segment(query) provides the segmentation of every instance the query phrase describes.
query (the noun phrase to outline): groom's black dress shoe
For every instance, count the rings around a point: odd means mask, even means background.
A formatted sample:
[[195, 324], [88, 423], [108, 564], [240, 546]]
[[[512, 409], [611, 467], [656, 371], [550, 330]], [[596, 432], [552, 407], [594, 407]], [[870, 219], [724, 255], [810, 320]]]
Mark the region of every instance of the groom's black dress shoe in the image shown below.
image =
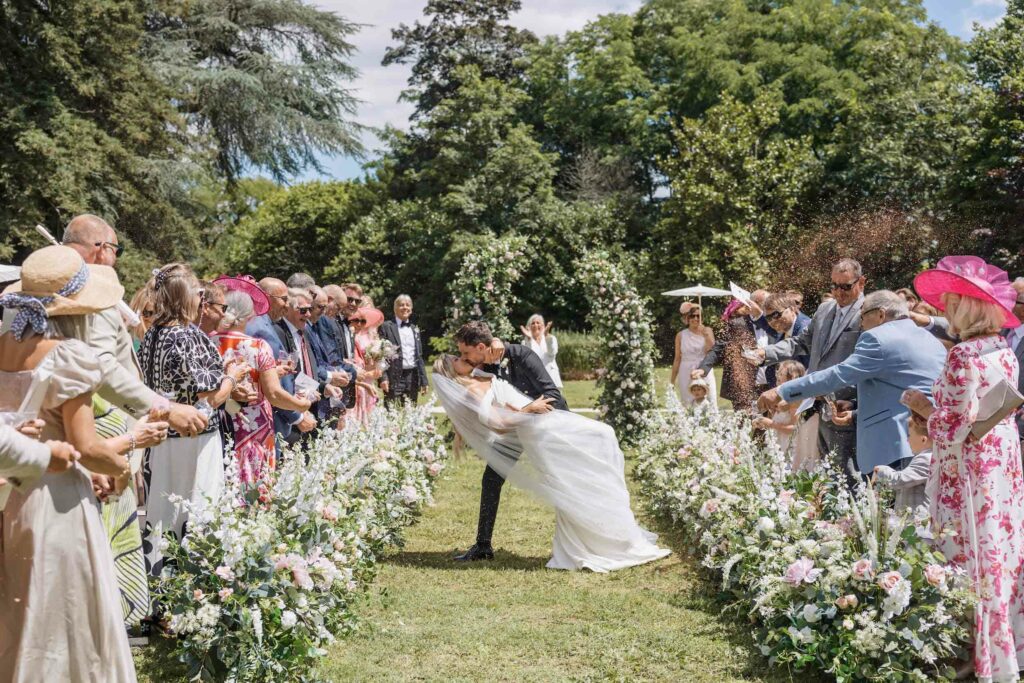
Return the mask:
[[493, 548], [489, 545], [482, 545], [478, 543], [469, 548], [465, 553], [455, 556], [453, 560], [459, 562], [463, 562], [483, 560], [494, 560], [494, 555]]

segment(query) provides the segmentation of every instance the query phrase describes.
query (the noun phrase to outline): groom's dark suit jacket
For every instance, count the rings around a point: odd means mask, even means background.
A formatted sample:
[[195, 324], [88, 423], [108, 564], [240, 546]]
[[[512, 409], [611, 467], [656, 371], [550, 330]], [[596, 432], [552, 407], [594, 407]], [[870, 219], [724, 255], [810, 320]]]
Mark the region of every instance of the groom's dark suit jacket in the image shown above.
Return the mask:
[[553, 407], [562, 410], [569, 410], [568, 406], [558, 387], [553, 382], [540, 357], [529, 348], [520, 344], [506, 343], [504, 356], [499, 364], [484, 365], [482, 370], [507, 381], [518, 390], [530, 398], [536, 399], [542, 396], [554, 399]]

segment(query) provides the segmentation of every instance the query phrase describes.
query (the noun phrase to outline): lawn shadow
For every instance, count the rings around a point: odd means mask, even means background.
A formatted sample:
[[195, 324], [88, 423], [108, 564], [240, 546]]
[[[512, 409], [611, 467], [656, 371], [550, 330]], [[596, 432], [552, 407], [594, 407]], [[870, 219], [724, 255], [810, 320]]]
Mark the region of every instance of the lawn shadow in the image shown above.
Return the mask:
[[188, 679], [188, 673], [186, 665], [179, 661], [175, 647], [175, 638], [167, 636], [153, 635], [149, 639], [149, 644], [145, 646], [132, 648], [140, 683], [186, 683]]
[[499, 549], [495, 551], [495, 559], [469, 562], [456, 562], [452, 558], [461, 551], [454, 550], [448, 551], [400, 551], [383, 559], [383, 563], [397, 566], [449, 570], [501, 570], [508, 569], [524, 571], [538, 571], [544, 569], [549, 557], [527, 557]]

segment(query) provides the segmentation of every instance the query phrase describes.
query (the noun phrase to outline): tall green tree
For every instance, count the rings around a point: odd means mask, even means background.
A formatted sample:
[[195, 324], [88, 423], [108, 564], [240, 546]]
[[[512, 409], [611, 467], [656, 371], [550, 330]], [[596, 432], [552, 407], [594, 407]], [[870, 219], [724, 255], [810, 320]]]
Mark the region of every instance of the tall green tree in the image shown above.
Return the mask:
[[417, 22], [411, 26], [403, 24], [392, 30], [392, 38], [397, 44], [388, 48], [383, 59], [383, 66], [397, 64], [410, 65], [411, 72], [403, 98], [416, 104], [414, 119], [423, 117], [442, 101], [451, 97], [462, 85], [459, 70], [464, 67], [474, 67], [483, 79], [493, 78], [506, 84], [518, 79], [522, 72], [522, 61], [526, 46], [537, 40], [531, 33], [508, 24], [511, 15], [521, 9], [521, 0], [429, 0], [422, 13], [430, 20], [425, 23]]
[[173, 92], [176, 105], [211, 154], [216, 173], [232, 181], [254, 168], [264, 170], [278, 181], [310, 167], [320, 169], [320, 157], [335, 154], [361, 154], [360, 127], [353, 122], [357, 101], [347, 86], [357, 75], [350, 61], [354, 48], [349, 40], [359, 27], [333, 12], [322, 10], [303, 0], [197, 0], [185, 3], [168, 0], [156, 0], [145, 18], [156, 71]]
[[100, 214], [119, 225], [128, 242], [150, 247], [170, 234], [177, 235], [179, 246], [185, 247], [195, 239], [174, 204], [186, 166], [178, 161], [185, 137], [181, 123], [170, 103], [171, 93], [153, 75], [142, 56], [144, 6], [139, 0], [82, 0], [70, 3], [40, 3], [27, 0], [4, 0], [0, 8], [0, 258], [9, 259], [20, 246], [41, 246], [31, 227], [40, 221], [59, 235], [71, 215], [85, 211]]

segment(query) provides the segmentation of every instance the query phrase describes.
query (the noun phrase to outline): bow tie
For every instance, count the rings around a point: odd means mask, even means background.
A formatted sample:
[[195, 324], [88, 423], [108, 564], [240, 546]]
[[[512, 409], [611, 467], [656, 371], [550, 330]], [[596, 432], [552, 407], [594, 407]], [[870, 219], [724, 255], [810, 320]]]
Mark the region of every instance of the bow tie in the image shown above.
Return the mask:
[[412, 327], [412, 323], [408, 321], [404, 321], [406, 322], [400, 322], [400, 327]]

